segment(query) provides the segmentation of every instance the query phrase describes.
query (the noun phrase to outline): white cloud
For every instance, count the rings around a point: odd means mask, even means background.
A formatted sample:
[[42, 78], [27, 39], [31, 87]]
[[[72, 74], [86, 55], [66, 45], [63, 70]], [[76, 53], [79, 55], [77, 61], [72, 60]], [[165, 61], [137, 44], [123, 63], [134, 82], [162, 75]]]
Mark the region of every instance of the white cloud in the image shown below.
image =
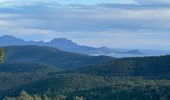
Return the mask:
[[0, 0], [0, 3], [1, 7], [18, 7], [27, 6], [34, 5], [47, 4], [52, 4], [57, 3], [53, 0], [47, 0], [49, 1], [45, 0], [28, 0], [30, 1], [26, 0]]
[[93, 5], [105, 3], [123, 3], [128, 4], [133, 2], [133, 0], [85, 0], [87, 1], [79, 0], [0, 0], [0, 3], [1, 7], [20, 7], [24, 6], [37, 5], [44, 4], [49, 6], [50, 7], [53, 5], [59, 5], [57, 4], [66, 5], [72, 5], [76, 4], [85, 5]]
[[161, 4], [165, 5], [170, 4], [170, 0], [134, 0], [140, 4], [153, 5], [163, 5]]
[[[170, 28], [170, 8], [163, 8], [157, 7], [157, 9], [154, 8], [144, 7], [142, 9], [136, 5], [130, 9], [126, 9], [126, 5], [118, 5], [110, 7], [92, 6], [86, 7], [79, 5], [79, 7], [46, 7], [40, 4], [36, 7], [18, 7], [20, 8], [15, 7], [15, 9], [11, 8], [6, 10], [0, 8], [1, 11], [0, 16], [0, 35], [7, 34], [7, 33], [13, 35], [24, 38], [29, 39], [41, 40], [42, 39], [47, 41], [55, 37], [63, 37], [71, 39], [81, 44], [95, 46], [103, 46], [123, 48], [123, 47], [130, 48], [143, 48], [150, 47], [153, 45], [158, 47], [162, 47], [162, 43], [166, 47], [170, 47], [170, 42], [169, 38], [170, 38], [169, 32]], [[140, 0], [141, 4], [152, 4], [148, 2], [143, 0]], [[4, 2], [10, 0], [2, 0], [0, 4], [8, 5]], [[39, 2], [36, 0], [32, 0], [32, 3]], [[19, 2], [25, 2], [20, 0], [16, 2]], [[25, 3], [25, 5], [29, 5], [29, 3]]]

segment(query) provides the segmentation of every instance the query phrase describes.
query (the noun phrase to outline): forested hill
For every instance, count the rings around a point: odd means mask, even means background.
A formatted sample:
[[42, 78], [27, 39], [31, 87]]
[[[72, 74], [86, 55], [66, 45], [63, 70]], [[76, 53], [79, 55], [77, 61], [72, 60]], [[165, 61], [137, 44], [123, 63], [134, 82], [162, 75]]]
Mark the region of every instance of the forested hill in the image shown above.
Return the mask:
[[[96, 57], [73, 53], [61, 51], [57, 49], [48, 47], [38, 46], [10, 46], [3, 48], [5, 55], [4, 63], [0, 65], [0, 100], [1, 100], [7, 96], [10, 97], [3, 100], [69, 100], [170, 100], [170, 56], [150, 57], [126, 58], [113, 58], [104, 56], [100, 56]], [[19, 97], [19, 93], [23, 90], [27, 92], [22, 92]], [[68, 70], [61, 70], [66, 69]], [[30, 95], [26, 94], [29, 93]]]
[[93, 75], [110, 76], [139, 76], [148, 77], [157, 78], [170, 79], [170, 57], [168, 54], [167, 56], [153, 57], [145, 57], [131, 58], [127, 58], [117, 59], [108, 63], [99, 64], [91, 66], [80, 68], [72, 71], [72, 72], [88, 74], [89, 75]]
[[28, 46], [12, 46], [4, 47], [5, 58], [4, 59], [4, 63], [37, 63], [50, 65], [65, 69], [70, 69], [84, 66], [96, 64], [105, 62], [113, 60], [115, 58], [104, 56], [99, 56], [97, 57], [84, 55], [82, 54], [72, 53], [58, 50], [58, 49], [50, 47], [40, 46], [35, 46], [32, 45]]
[[[31, 95], [29, 95], [25, 93], [20, 95], [20, 97], [12, 98], [7, 98], [4, 100], [22, 100], [23, 97], [24, 99], [23, 100], [170, 100], [170, 93], [169, 95], [170, 89], [170, 81], [168, 80], [151, 80], [140, 78], [136, 78], [130, 77], [132, 78], [124, 77], [109, 77], [95, 76], [79, 74], [64, 74], [60, 76], [55, 78], [51, 78], [34, 82], [10, 89], [2, 93], [2, 96], [18, 96], [21, 91], [24, 90], [28, 93]], [[75, 97], [80, 97], [82, 98], [75, 99]], [[47, 98], [49, 99], [44, 99], [44, 95]], [[27, 99], [29, 98], [37, 98], [35, 99]]]

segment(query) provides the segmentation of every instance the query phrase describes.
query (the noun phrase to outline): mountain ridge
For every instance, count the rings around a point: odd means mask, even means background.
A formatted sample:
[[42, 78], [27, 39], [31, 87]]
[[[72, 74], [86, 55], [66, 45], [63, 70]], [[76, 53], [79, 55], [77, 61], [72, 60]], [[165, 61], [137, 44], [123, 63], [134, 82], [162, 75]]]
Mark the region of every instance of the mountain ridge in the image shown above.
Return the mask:
[[107, 61], [113, 60], [115, 58], [104, 56], [90, 56], [82, 54], [75, 53], [63, 51], [60, 50], [52, 47], [41, 46], [31, 45], [28, 45], [24, 46], [9, 46], [3, 47], [4, 52], [5, 56], [4, 59], [4, 63], [32, 63], [45, 64], [55, 66], [59, 68], [70, 69], [84, 66], [89, 65], [91, 65], [101, 63]]
[[[129, 50], [124, 51], [120, 50], [117, 50], [105, 47], [101, 47], [97, 48], [88, 46], [80, 45], [72, 41], [65, 38], [56, 38], [48, 42], [40, 41], [36, 41], [30, 40], [32, 41], [26, 41], [22, 39], [17, 38], [13, 36], [7, 35], [3, 35], [5, 36], [0, 37], [0, 46], [4, 46], [19, 45], [30, 45], [47, 46], [52, 47], [65, 51], [84, 54], [90, 55], [93, 54], [108, 55], [112, 53], [119, 54], [136, 54], [142, 55], [143, 54], [142, 52], [138, 50], [138, 52], [136, 52], [135, 50], [131, 50], [129, 51]], [[130, 51], [134, 51], [135, 51], [135, 53], [134, 52], [130, 52]]]

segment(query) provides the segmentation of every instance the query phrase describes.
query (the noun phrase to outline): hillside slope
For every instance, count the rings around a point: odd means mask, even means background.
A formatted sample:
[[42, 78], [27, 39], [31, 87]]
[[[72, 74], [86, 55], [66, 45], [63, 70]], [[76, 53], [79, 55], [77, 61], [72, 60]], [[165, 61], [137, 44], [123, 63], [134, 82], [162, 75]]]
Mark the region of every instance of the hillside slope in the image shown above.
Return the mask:
[[[23, 85], [19, 87], [16, 87], [7, 91], [6, 92], [6, 96], [14, 96], [19, 95], [19, 94], [23, 89], [27, 92], [32, 95], [39, 95], [42, 97], [43, 95], [47, 95], [48, 97], [53, 98], [50, 100], [59, 100], [55, 98], [58, 96], [66, 96], [66, 99], [60, 99], [63, 100], [81, 100], [83, 99], [73, 99], [72, 97], [78, 96], [81, 97], [81, 95], [84, 99], [83, 100], [169, 100], [170, 96], [169, 91], [170, 93], [170, 86], [169, 81], [165, 80], [148, 80], [140, 78], [131, 78], [125, 77], [127, 78], [117, 77], [109, 77], [111, 78], [105, 77], [95, 76], [79, 74], [69, 74], [65, 75], [61, 75], [60, 77], [52, 78], [44, 80], [37, 81], [32, 83]], [[2, 97], [4, 97], [3, 94]]]
[[170, 79], [170, 56], [161, 56], [159, 57], [151, 57], [127, 58], [117, 59], [108, 63], [99, 64], [90, 66], [77, 69], [76, 69], [71, 72], [76, 73], [82, 73], [90, 75], [94, 75], [109, 76], [140, 76], [153, 78]]
[[61, 70], [57, 68], [52, 66], [39, 64], [35, 64], [31, 63], [30, 64], [12, 63], [14, 64], [10, 63], [12, 64], [0, 64], [0, 91], [8, 89], [15, 86], [19, 86], [19, 85], [31, 82], [36, 80], [45, 79], [51, 76], [48, 74], [51, 73], [55, 72], [55, 73], [60, 71]]
[[95, 56], [89, 56], [81, 54], [67, 52], [61, 51], [57, 49], [49, 47], [39, 46], [8, 46], [3, 48], [5, 54], [4, 63], [37, 63], [50, 65], [55, 66], [60, 68], [69, 69], [76, 68], [84, 66], [96, 64], [101, 63], [112, 60], [114, 60], [115, 59], [111, 57], [101, 56], [93, 57]]

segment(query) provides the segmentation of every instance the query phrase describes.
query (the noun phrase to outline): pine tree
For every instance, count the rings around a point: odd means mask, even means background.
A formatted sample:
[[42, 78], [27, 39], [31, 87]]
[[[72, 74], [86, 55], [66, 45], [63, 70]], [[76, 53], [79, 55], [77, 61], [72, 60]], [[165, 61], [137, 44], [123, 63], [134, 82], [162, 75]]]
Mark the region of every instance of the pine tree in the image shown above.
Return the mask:
[[33, 100], [42, 100], [40, 96], [36, 95], [34, 95], [33, 98]]
[[45, 96], [44, 94], [43, 99], [44, 100], [49, 100], [49, 99], [46, 94]]
[[[34, 100], [32, 97], [24, 91], [22, 91], [20, 95], [20, 99], [18, 100]], [[37, 99], [36, 99], [35, 100], [39, 100]]]
[[56, 100], [66, 100], [66, 96], [62, 95], [57, 95], [56, 98]]
[[76, 98], [75, 96], [73, 100], [84, 100], [84, 99], [81, 95], [81, 97], [76, 96]]

